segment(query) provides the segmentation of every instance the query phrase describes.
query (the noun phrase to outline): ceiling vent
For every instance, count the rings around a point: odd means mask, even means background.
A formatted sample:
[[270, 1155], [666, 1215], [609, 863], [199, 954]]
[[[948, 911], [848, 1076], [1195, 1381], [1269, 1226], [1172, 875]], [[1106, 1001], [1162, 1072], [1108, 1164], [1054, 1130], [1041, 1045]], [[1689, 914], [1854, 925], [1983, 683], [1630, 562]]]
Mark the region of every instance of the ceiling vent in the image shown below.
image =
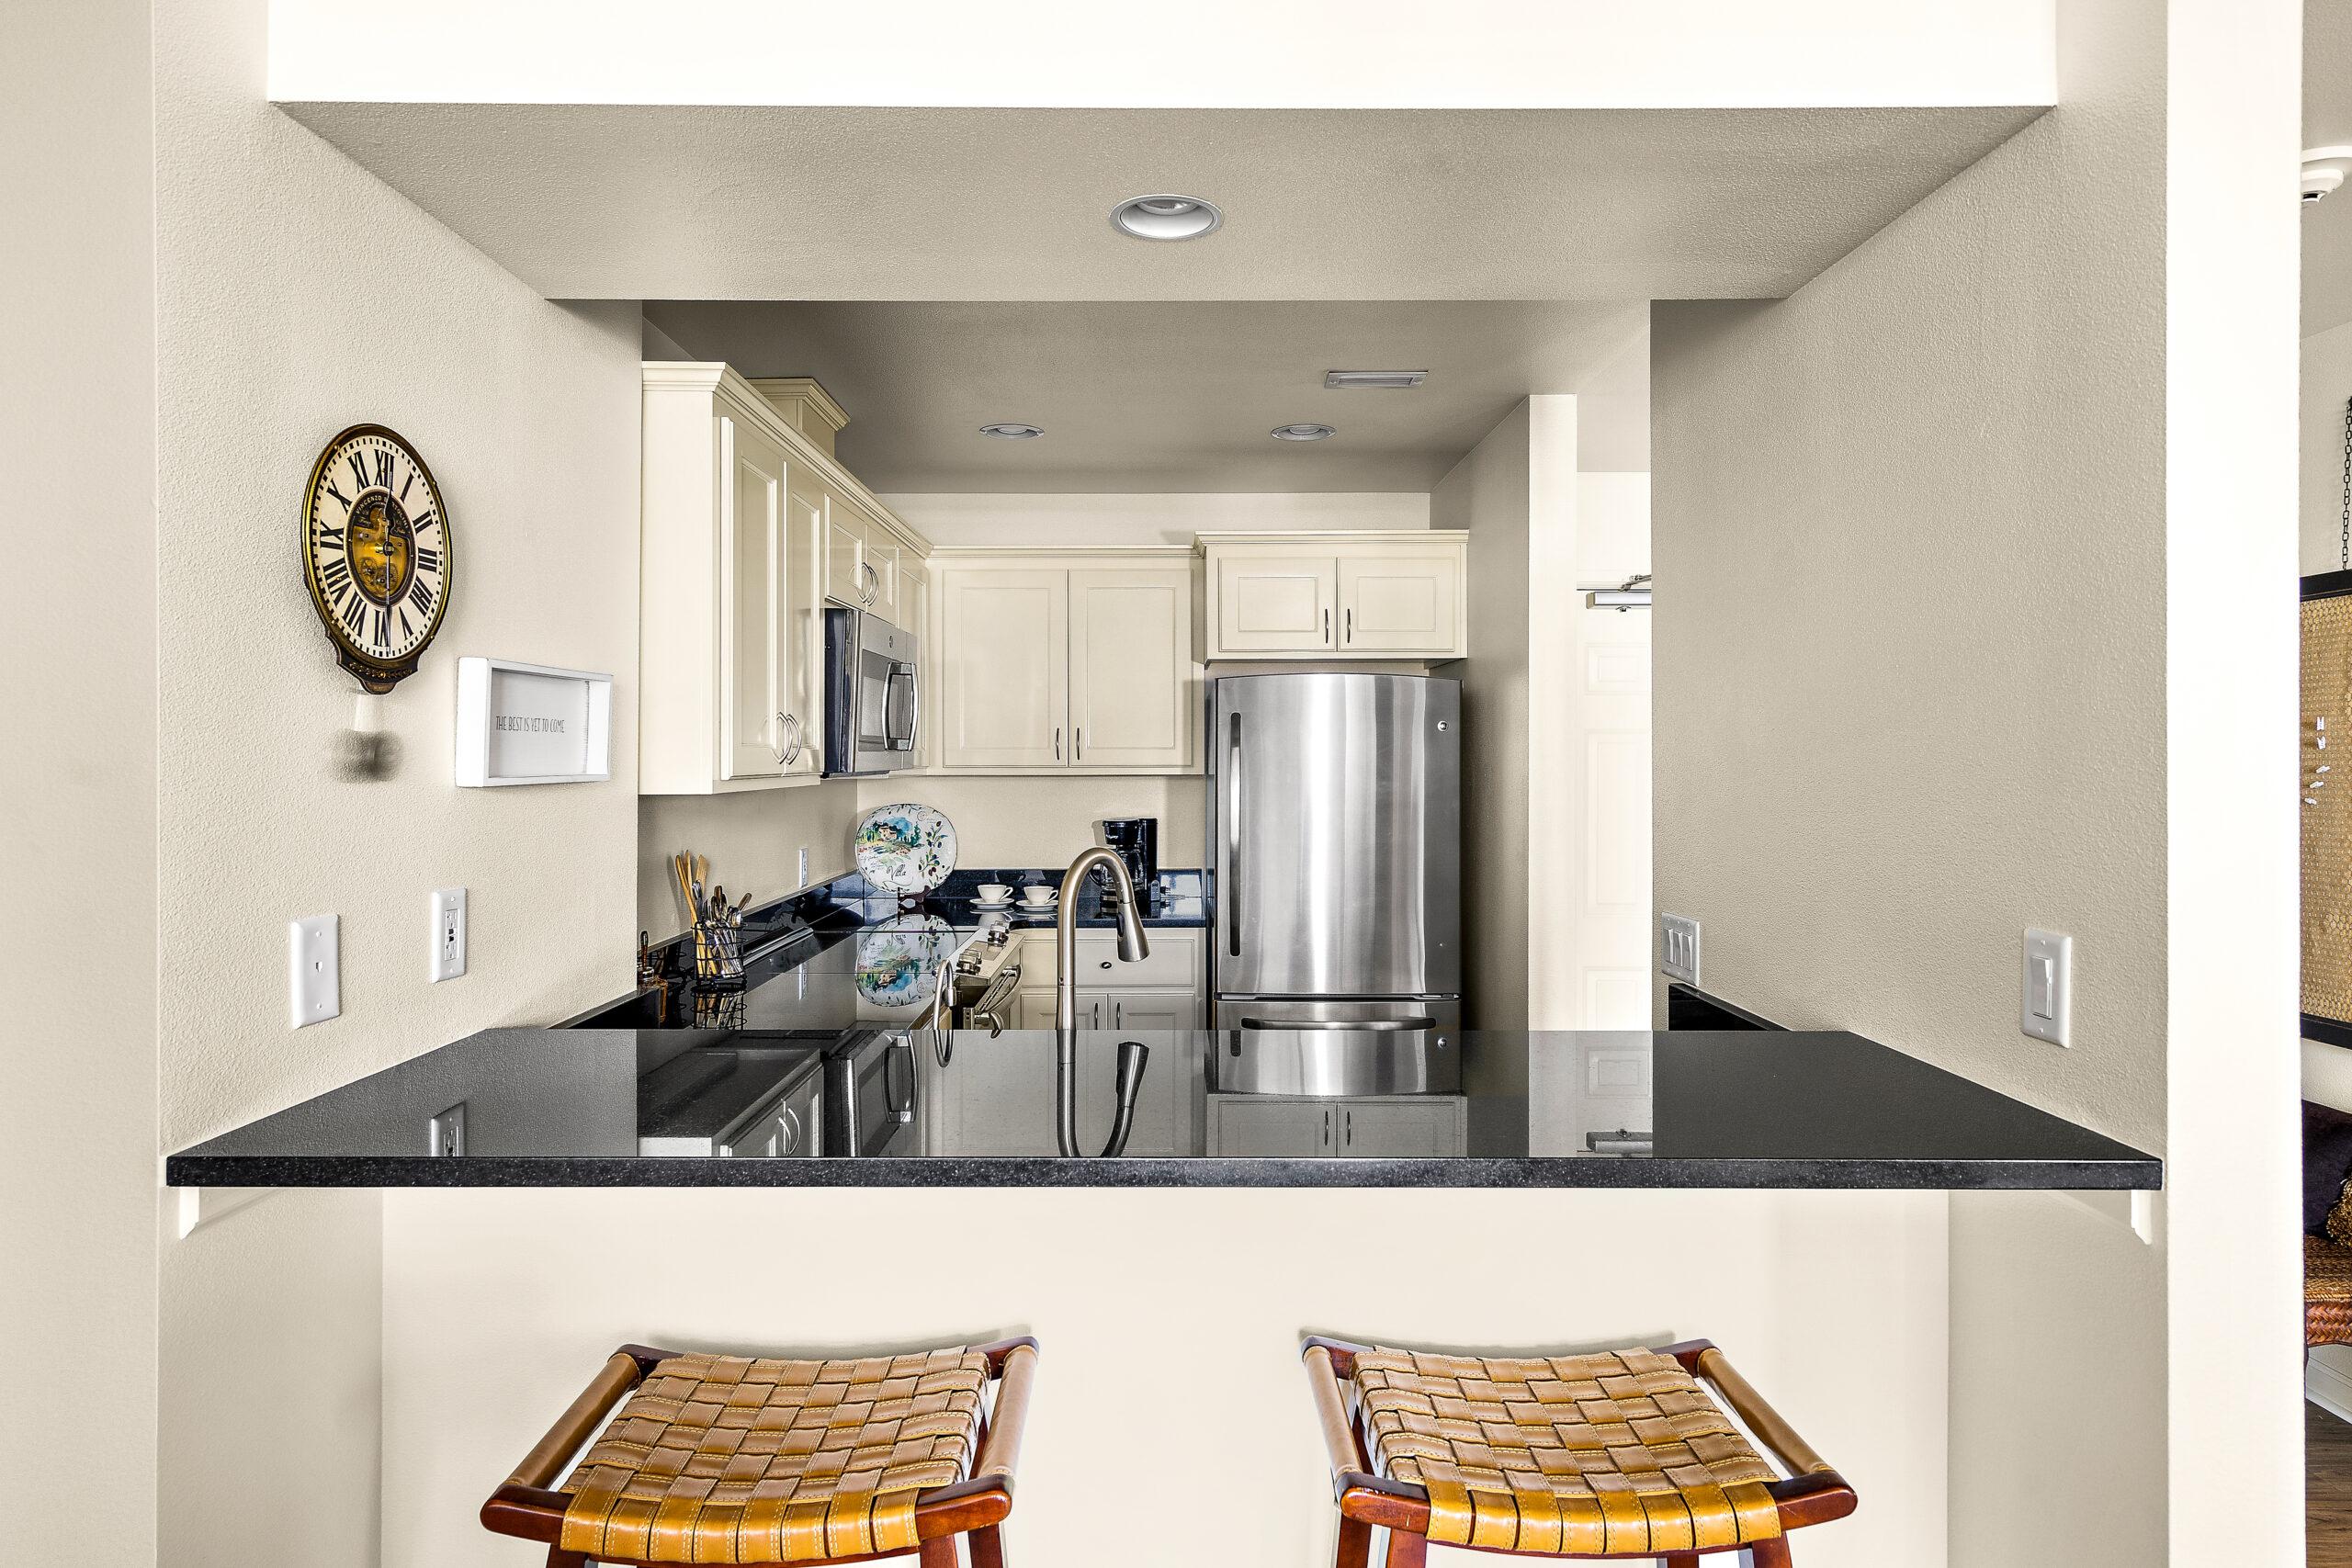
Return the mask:
[[1429, 374], [1426, 370], [1328, 370], [1323, 385], [1329, 389], [1402, 389], [1419, 387], [1424, 383]]

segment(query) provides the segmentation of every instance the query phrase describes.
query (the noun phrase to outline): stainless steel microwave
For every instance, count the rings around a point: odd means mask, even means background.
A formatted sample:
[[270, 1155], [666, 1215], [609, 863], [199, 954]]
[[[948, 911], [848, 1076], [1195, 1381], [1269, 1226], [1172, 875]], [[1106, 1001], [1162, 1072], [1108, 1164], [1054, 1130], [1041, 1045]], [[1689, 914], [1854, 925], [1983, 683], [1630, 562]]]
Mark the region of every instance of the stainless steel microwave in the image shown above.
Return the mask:
[[825, 696], [827, 774], [835, 776], [880, 774], [914, 765], [921, 711], [916, 636], [862, 610], [829, 606], [825, 613]]

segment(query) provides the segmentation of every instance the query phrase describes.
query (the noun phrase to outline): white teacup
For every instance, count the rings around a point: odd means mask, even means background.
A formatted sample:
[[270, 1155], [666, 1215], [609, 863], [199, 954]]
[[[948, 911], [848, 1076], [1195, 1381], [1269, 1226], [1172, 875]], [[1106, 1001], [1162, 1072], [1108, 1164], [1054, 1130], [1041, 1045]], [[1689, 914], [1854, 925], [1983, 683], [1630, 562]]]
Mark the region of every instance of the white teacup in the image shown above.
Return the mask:
[[1009, 885], [996, 884], [978, 885], [978, 891], [980, 901], [994, 904], [1005, 903], [1010, 899], [1012, 890]]
[[1024, 886], [1021, 890], [1021, 897], [1023, 902], [1034, 907], [1041, 907], [1053, 901], [1057, 895], [1057, 890], [1046, 885], [1034, 884]]

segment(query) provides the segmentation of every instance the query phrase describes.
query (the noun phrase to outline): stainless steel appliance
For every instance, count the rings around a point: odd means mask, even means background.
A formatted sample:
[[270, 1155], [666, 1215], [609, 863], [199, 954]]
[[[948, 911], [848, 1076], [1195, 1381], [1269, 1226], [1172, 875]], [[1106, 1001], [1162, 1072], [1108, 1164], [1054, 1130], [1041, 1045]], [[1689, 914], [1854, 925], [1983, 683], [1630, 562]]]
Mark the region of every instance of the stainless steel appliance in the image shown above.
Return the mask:
[[639, 1080], [639, 1152], [647, 1155], [754, 1157], [815, 1156], [823, 1154], [822, 1092], [826, 1043], [787, 1035], [742, 1034], [720, 1043], [695, 1046], [676, 1054]]
[[829, 1054], [823, 1066], [825, 1095], [824, 1151], [828, 1156], [865, 1157], [915, 1153], [919, 1085], [912, 1037], [904, 1031], [859, 1030], [849, 1032]]
[[1221, 677], [1213, 683], [1209, 747], [1212, 853], [1216, 869], [1213, 976], [1216, 1027], [1259, 1036], [1272, 1061], [1284, 1052], [1322, 1064], [1282, 1075], [1302, 1083], [1352, 1082], [1351, 1055], [1456, 1056], [1461, 1017], [1460, 887], [1460, 683], [1449, 679], [1378, 674], [1312, 672]]
[[826, 771], [829, 775], [875, 775], [913, 765], [921, 710], [916, 637], [866, 611], [830, 606], [825, 611], [825, 710]]

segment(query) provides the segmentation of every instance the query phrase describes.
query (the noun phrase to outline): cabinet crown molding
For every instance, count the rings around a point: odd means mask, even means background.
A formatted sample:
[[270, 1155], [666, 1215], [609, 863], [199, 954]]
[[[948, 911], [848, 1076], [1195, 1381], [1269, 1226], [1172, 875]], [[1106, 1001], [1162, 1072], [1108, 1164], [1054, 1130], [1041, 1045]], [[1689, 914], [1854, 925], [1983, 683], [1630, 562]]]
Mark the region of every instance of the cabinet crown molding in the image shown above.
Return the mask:
[[756, 384], [723, 362], [644, 361], [639, 367], [645, 390], [686, 389], [722, 395], [762, 426], [794, 456], [808, 465], [921, 558], [933, 551], [930, 541], [890, 511], [825, 445], [803, 432], [763, 388], [803, 385], [839, 416], [834, 430], [847, 422], [847, 417], [816, 382], [808, 378], [767, 378]]
[[1385, 544], [1447, 543], [1466, 540], [1469, 536], [1465, 529], [1423, 529], [1351, 530], [1327, 529], [1221, 531], [1202, 532], [1195, 536], [1194, 550], [1204, 552], [1212, 547], [1259, 545], [1304, 546], [1374, 542]]
[[1072, 558], [1136, 562], [1186, 560], [1198, 552], [1192, 545], [1006, 546], [956, 546], [935, 547], [931, 558], [943, 562], [993, 559], [1019, 561], [1065, 560]]

